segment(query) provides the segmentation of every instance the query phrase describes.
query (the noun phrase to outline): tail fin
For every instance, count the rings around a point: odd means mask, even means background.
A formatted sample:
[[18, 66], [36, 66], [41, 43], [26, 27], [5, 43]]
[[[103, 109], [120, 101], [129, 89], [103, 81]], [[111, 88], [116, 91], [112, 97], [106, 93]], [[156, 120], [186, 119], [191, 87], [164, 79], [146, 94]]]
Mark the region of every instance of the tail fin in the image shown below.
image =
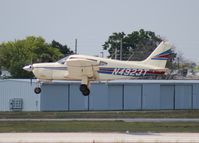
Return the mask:
[[158, 46], [151, 54], [147, 59], [143, 61], [143, 63], [149, 65], [159, 68], [165, 68], [167, 60], [168, 60], [172, 52], [171, 48], [171, 44], [170, 43], [166, 41], [162, 41]]

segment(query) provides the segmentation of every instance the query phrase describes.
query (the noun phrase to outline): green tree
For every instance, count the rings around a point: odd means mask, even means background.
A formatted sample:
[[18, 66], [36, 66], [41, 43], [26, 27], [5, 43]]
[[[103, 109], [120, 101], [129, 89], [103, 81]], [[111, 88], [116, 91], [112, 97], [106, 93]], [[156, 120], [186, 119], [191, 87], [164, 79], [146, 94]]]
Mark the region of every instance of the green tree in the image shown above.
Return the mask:
[[0, 44], [0, 65], [10, 72], [13, 78], [28, 78], [33, 77], [32, 73], [27, 72], [22, 69], [24, 65], [40, 62], [51, 62], [56, 61], [61, 57], [63, 57], [63, 55], [60, 51], [60, 50], [51, 46], [51, 44], [46, 43], [44, 39], [41, 37], [28, 36], [30, 37], [25, 38], [25, 39], [6, 42]]
[[51, 42], [51, 46], [60, 50], [60, 52], [65, 56], [67, 56], [73, 54], [75, 53], [71, 50], [70, 49], [67, 45], [63, 45], [60, 43], [54, 40]]
[[108, 39], [103, 46], [104, 50], [108, 50], [108, 51], [110, 55], [109, 57], [113, 57], [113, 55], [115, 54], [116, 48], [118, 52], [117, 60], [119, 57], [120, 42], [122, 41], [123, 56], [122, 59], [125, 60], [133, 60], [137, 61], [145, 59], [156, 47], [162, 40], [162, 39], [156, 36], [155, 37], [155, 33], [150, 31], [145, 31], [142, 29], [138, 30], [140, 31], [135, 31], [131, 33], [126, 35], [124, 32], [118, 33], [113, 33]]
[[[108, 39], [103, 46], [104, 51], [105, 50], [108, 50], [109, 54], [110, 54], [109, 57], [113, 58], [114, 55], [115, 57], [115, 53], [116, 49], [118, 51], [120, 47], [120, 42], [123, 41], [123, 44], [124, 46], [124, 37], [126, 36], [124, 32], [120, 32], [118, 33], [114, 33], [110, 36], [109, 37]], [[123, 46], [123, 51], [124, 53], [126, 49], [126, 48], [127, 47]], [[119, 55], [117, 53], [117, 59], [119, 59]], [[123, 54], [123, 58], [124, 60], [124, 56]]]
[[[124, 32], [117, 33], [113, 33], [104, 44], [103, 47], [104, 50], [108, 50], [109, 54], [109, 57], [113, 58], [116, 50], [117, 50], [117, 54], [116, 59], [119, 59], [119, 51], [121, 42], [122, 40], [122, 60], [126, 60], [139, 61], [146, 59], [162, 40], [159, 36], [156, 36], [154, 32], [150, 31], [146, 31], [142, 29], [138, 30], [140, 31], [135, 31], [131, 33], [126, 35]], [[171, 57], [172, 57], [169, 61], [167, 65], [170, 69], [172, 67], [172, 63], [174, 59], [176, 56], [175, 52]]]

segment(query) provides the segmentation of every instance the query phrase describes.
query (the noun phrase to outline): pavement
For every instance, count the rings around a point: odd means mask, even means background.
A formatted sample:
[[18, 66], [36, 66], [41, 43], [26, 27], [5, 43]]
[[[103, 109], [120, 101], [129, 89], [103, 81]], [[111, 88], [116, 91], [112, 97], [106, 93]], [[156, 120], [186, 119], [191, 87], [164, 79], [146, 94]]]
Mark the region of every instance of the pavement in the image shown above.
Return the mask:
[[3, 122], [8, 121], [12, 122], [13, 121], [116, 121], [133, 122], [199, 122], [199, 118], [69, 118], [65, 119], [0, 119], [0, 123], [1, 121]]
[[167, 143], [199, 143], [199, 133], [153, 133], [147, 132], [149, 133], [0, 133], [0, 143], [138, 143], [136, 142], [143, 143], [145, 142], [150, 143], [158, 142]]

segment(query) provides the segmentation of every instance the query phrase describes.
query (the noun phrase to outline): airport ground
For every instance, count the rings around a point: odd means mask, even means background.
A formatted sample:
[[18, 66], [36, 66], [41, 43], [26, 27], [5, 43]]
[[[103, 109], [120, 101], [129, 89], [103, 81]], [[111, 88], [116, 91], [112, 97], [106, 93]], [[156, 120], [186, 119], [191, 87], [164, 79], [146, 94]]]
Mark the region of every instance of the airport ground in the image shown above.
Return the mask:
[[31, 119], [44, 118], [53, 119], [60, 118], [58, 119], [75, 118], [199, 118], [199, 110], [159, 110], [157, 111], [92, 111], [84, 112], [86, 111], [62, 112], [0, 112], [0, 119], [13, 119], [26, 118]]
[[198, 143], [199, 141], [199, 133], [154, 133], [150, 132], [144, 133], [95, 133], [88, 132], [84, 133], [1, 133], [0, 136], [0, 143], [161, 143]]
[[0, 132], [4, 133], [7, 132], [118, 132], [122, 133], [131, 132], [129, 133], [136, 132], [195, 132], [199, 132], [199, 123], [197, 122], [134, 122], [114, 121], [15, 121], [11, 122], [0, 122]]
[[61, 142], [65, 143], [69, 142], [78, 143], [82, 142], [86, 143], [101, 142], [114, 142], [118, 143], [135, 142], [165, 142], [169, 143], [184, 142], [199, 142], [199, 110], [176, 110], [174, 111], [118, 111], [74, 112], [0, 112], [0, 143], [19, 143], [17, 142], [24, 143], [48, 143], [56, 143]]
[[90, 112], [0, 112], [0, 132], [122, 132], [120, 133], [129, 132], [199, 132], [199, 110], [177, 110], [173, 111], [112, 111], [104, 112], [106, 111]]

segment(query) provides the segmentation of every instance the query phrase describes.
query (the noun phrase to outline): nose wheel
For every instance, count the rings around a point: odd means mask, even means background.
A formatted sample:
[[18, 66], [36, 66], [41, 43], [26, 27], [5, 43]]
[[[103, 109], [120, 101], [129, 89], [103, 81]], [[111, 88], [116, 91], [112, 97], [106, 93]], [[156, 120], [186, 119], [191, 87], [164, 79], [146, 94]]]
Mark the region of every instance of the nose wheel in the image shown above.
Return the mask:
[[36, 94], [40, 94], [41, 92], [41, 87], [40, 89], [41, 84], [40, 86], [41, 82], [38, 78], [36, 82], [36, 86], [34, 90], [34, 91]]
[[81, 84], [80, 86], [80, 90], [84, 96], [88, 96], [90, 93], [90, 91], [87, 85], [85, 84]]
[[40, 94], [41, 92], [41, 88], [40, 87], [36, 87], [34, 90], [34, 91], [36, 94]]

